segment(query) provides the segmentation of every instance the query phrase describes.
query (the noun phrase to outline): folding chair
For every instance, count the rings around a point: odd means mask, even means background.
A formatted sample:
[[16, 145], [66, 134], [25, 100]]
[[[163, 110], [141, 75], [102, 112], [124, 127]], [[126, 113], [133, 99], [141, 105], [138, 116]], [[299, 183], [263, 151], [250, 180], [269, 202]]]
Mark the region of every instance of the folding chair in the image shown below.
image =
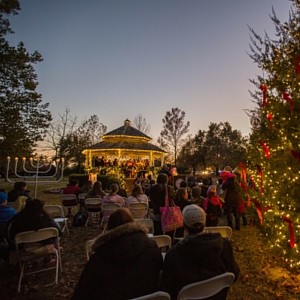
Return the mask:
[[[95, 222], [100, 221], [100, 217], [102, 200], [101, 198], [87, 198], [84, 200], [84, 204], [85, 208], [89, 214], [89, 216], [91, 215], [93, 221]], [[89, 219], [86, 223], [87, 225], [88, 223]], [[98, 215], [98, 219], [97, 217]]]
[[68, 222], [68, 218], [66, 218], [62, 206], [58, 205], [44, 205], [44, 209], [54, 220], [56, 222], [59, 224], [60, 224], [62, 232], [67, 231], [67, 234], [69, 234]]
[[95, 240], [88, 240], [85, 244], [85, 248], [87, 261], [89, 261], [90, 257], [92, 254], [93, 253], [91, 248], [92, 244], [94, 241]]
[[227, 288], [226, 295], [229, 287], [233, 284], [235, 277], [234, 273], [227, 272], [220, 275], [201, 281], [189, 284], [183, 287], [178, 293], [177, 300], [198, 299], [205, 299], [213, 296], [217, 294], [223, 290], [223, 289]]
[[100, 226], [103, 227], [104, 224], [104, 227], [103, 232], [107, 231], [106, 230], [107, 223], [110, 216], [114, 211], [121, 207], [120, 204], [111, 202], [112, 203], [106, 202], [108, 203], [102, 203], [101, 208], [102, 213], [102, 217]]
[[[18, 292], [22, 291], [21, 290], [21, 285], [23, 277], [27, 275], [54, 270], [55, 270], [55, 280], [44, 286], [48, 286], [54, 284], [58, 284], [58, 277], [59, 267], [62, 272], [61, 257], [59, 239], [59, 233], [57, 229], [52, 227], [47, 227], [49, 228], [44, 228], [37, 231], [30, 231], [18, 233], [15, 237], [15, 241], [18, 261], [20, 266], [20, 275], [18, 285]], [[32, 271], [32, 265], [29, 269], [29, 263], [47, 257], [52, 257], [54, 256], [56, 260], [55, 266], [44, 266]], [[46, 240], [50, 239], [53, 238], [53, 244], [43, 246], [39, 243]]]
[[216, 233], [216, 232], [221, 234], [221, 236], [230, 240], [232, 235], [232, 228], [228, 226], [217, 226], [213, 227], [205, 227], [203, 230], [204, 233]]
[[158, 291], [156, 292], [142, 296], [135, 298], [130, 299], [132, 300], [170, 300], [171, 298], [169, 293], [161, 291]]
[[27, 199], [29, 198], [25, 196], [20, 196], [15, 200], [17, 201], [11, 202], [7, 202], [8, 206], [12, 207], [13, 208], [18, 212], [19, 212], [25, 207]]
[[155, 241], [162, 254], [163, 258], [164, 258], [168, 250], [171, 248], [172, 244], [172, 240], [170, 236], [166, 235], [158, 235], [150, 237], [149, 238]]
[[72, 215], [72, 207], [76, 207], [78, 210], [78, 203], [77, 196], [74, 194], [63, 194], [61, 197], [62, 205], [63, 207], [68, 209], [68, 216]]
[[149, 233], [153, 235], [154, 233], [154, 224], [152, 219], [148, 218], [144, 219], [145, 218], [141, 219], [135, 219], [135, 221], [146, 226], [149, 230]]
[[128, 207], [132, 214], [135, 219], [139, 219], [146, 218], [148, 214], [148, 204], [144, 202], [136, 202], [134, 203], [130, 203], [129, 202]]

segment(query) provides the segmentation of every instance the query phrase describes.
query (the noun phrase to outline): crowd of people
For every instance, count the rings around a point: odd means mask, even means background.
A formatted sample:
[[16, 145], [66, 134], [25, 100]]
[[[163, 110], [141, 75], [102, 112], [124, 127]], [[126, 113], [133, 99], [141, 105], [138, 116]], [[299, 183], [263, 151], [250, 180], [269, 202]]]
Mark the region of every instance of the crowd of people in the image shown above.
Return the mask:
[[[64, 194], [76, 194], [85, 193], [86, 197], [101, 198], [103, 203], [118, 203], [120, 208], [110, 215], [105, 233], [101, 234], [94, 239], [92, 247], [93, 254], [85, 266], [74, 292], [73, 299], [129, 299], [160, 290], [170, 293], [172, 299], [176, 299], [178, 292], [184, 285], [211, 277], [226, 272], [233, 272], [237, 280], [239, 273], [239, 268], [234, 258], [233, 250], [230, 241], [222, 237], [217, 233], [203, 233], [204, 227], [218, 225], [220, 216], [224, 214], [227, 219], [227, 225], [234, 229], [240, 230], [240, 217], [242, 217], [243, 224], [247, 226], [246, 209], [246, 201], [247, 195], [240, 168], [232, 169], [227, 166], [220, 174], [220, 178], [215, 183], [211, 182], [209, 186], [204, 187], [205, 195], [203, 193], [202, 186], [191, 180], [182, 180], [177, 188], [170, 184], [170, 176], [165, 172], [159, 173], [155, 181], [151, 176], [145, 180], [148, 184], [144, 184], [140, 177], [136, 179], [129, 196], [120, 187], [117, 183], [111, 184], [109, 191], [103, 191], [101, 182], [97, 181], [93, 184], [88, 182], [80, 188], [77, 181], [73, 179], [63, 191]], [[14, 250], [14, 237], [19, 232], [49, 227], [56, 227], [62, 235], [60, 227], [46, 212], [43, 208], [44, 204], [41, 200], [31, 198], [26, 186], [19, 183], [13, 188], [17, 191], [7, 193], [0, 191], [1, 258], [5, 260], [9, 259], [9, 252]], [[146, 202], [151, 212], [154, 225], [154, 235], [169, 234], [173, 239], [173, 245], [166, 255], [164, 260], [155, 242], [148, 238], [148, 229], [135, 221], [127, 205], [136, 202]], [[171, 204], [179, 207], [183, 216], [183, 227], [168, 233], [163, 232], [161, 224], [161, 207], [165, 206], [166, 191]], [[26, 207], [18, 212], [7, 204], [9, 200], [16, 201], [16, 195], [27, 195]], [[227, 289], [219, 293], [219, 299], [226, 299]], [[6, 248], [2, 247], [5, 240]]]

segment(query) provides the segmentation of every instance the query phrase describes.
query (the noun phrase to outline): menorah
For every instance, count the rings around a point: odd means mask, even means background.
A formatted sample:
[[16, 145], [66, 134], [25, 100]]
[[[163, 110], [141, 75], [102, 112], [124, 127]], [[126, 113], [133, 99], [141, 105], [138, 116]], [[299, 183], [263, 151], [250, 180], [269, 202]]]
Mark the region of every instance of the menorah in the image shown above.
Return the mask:
[[[18, 166], [19, 158], [17, 157], [15, 158], [14, 175], [18, 178], [20, 178], [28, 184], [35, 184], [34, 194], [34, 198], [38, 197], [37, 196], [37, 191], [38, 183], [43, 183], [45, 184], [58, 182], [62, 180], [63, 178], [64, 162], [64, 158], [58, 159], [56, 161], [55, 167], [55, 171], [53, 175], [48, 175], [52, 168], [54, 161], [50, 159], [51, 160], [44, 159], [38, 156], [35, 158], [29, 157], [29, 163], [30, 169], [27, 168], [27, 158], [25, 157], [22, 158], [23, 163], [22, 170], [23, 174], [18, 173]], [[15, 181], [9, 177], [9, 170], [11, 159], [8, 155], [7, 160], [7, 170], [6, 177], [7, 181], [11, 183], [15, 183]]]

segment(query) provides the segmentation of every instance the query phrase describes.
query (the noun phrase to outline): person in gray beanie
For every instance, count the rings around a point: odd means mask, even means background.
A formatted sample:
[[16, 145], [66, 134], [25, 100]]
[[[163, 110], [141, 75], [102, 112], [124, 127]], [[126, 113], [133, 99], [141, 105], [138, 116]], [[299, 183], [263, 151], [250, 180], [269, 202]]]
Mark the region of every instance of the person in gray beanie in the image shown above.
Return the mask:
[[[168, 251], [165, 258], [162, 275], [161, 290], [168, 292], [172, 299], [177, 299], [177, 295], [181, 288], [188, 284], [207, 279], [221, 274], [225, 272], [231, 272], [235, 274], [235, 281], [240, 273], [239, 267], [235, 260], [231, 243], [228, 239], [222, 238], [219, 233], [203, 233], [206, 220], [206, 215], [204, 210], [198, 206], [193, 204], [185, 207], [183, 211], [183, 219], [185, 230], [185, 237]], [[215, 299], [225, 299], [229, 289], [224, 289], [217, 294]]]

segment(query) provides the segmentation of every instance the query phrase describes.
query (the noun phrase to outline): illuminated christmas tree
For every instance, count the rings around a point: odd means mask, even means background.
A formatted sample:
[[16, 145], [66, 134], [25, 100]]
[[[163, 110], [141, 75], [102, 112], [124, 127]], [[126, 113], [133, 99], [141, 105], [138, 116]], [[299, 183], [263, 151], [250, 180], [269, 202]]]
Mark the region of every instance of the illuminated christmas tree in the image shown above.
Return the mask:
[[261, 227], [270, 242], [270, 247], [281, 254], [291, 267], [300, 267], [300, 256], [299, 251], [300, 239], [300, 101], [300, 0], [293, 0], [288, 21], [281, 23], [273, 9], [271, 19], [275, 26], [276, 38], [270, 38], [267, 34], [262, 38], [251, 29], [251, 51], [250, 56], [262, 71], [262, 75], [252, 81], [257, 88], [252, 94], [253, 101], [257, 104], [255, 109], [249, 111], [251, 119], [252, 131], [250, 136], [249, 157], [248, 169], [253, 181], [252, 189], [250, 191], [254, 206], [256, 210]]

